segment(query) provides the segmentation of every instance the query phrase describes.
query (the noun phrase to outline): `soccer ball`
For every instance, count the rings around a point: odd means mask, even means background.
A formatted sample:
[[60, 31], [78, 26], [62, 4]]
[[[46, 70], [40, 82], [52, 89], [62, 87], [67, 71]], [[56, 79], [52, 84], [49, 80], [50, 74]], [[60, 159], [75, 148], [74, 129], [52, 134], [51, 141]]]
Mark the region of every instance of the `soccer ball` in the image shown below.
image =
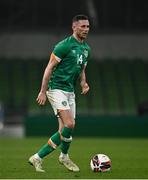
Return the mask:
[[109, 157], [107, 155], [103, 154], [97, 154], [91, 159], [90, 164], [90, 166], [93, 172], [105, 172], [110, 171], [111, 167], [111, 161]]

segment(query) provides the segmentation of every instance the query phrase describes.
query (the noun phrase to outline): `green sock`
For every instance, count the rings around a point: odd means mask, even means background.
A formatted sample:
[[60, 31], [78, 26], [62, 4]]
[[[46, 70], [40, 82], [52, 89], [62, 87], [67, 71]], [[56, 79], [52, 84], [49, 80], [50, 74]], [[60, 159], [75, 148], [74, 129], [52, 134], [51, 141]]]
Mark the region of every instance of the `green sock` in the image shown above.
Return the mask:
[[66, 138], [70, 138], [71, 134], [72, 136], [73, 129], [72, 128], [64, 127], [62, 130], [61, 135]]
[[58, 146], [60, 145], [61, 141], [60, 133], [58, 132], [57, 132], [50, 138], [55, 145]]
[[42, 158], [49, 154], [50, 153], [54, 150], [53, 146], [52, 148], [47, 142], [38, 152], [39, 157]]
[[51, 137], [51, 142], [49, 139], [48, 143], [45, 144], [38, 152], [39, 157], [42, 158], [46, 156], [54, 150], [55, 150], [57, 146], [61, 143], [60, 134], [61, 133], [57, 132], [52, 136]]
[[71, 143], [72, 142], [68, 142], [62, 141], [60, 147], [62, 153], [67, 154]]
[[61, 135], [69, 141], [64, 141], [64, 138], [62, 141], [60, 146], [61, 150], [62, 153], [67, 154], [72, 140], [70, 137], [72, 137], [72, 133], [73, 129], [71, 128], [64, 127], [62, 130], [62, 131]]

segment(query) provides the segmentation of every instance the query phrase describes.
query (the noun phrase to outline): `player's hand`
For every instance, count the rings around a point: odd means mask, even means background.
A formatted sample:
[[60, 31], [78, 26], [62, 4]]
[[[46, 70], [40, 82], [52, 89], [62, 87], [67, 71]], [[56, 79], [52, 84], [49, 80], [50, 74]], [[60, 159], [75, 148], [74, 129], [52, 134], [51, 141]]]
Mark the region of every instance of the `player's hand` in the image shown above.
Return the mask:
[[90, 89], [88, 84], [86, 83], [85, 83], [81, 86], [82, 90], [81, 94], [84, 94], [85, 95], [89, 90]]
[[46, 101], [46, 94], [42, 92], [41, 91], [38, 95], [37, 99], [36, 100], [39, 105], [44, 105]]

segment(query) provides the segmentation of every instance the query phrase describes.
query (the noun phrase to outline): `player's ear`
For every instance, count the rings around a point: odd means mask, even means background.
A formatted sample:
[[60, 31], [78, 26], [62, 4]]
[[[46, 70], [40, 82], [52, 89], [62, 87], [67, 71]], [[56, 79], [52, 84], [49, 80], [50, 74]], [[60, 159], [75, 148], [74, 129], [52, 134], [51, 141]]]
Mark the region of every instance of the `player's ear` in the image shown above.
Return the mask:
[[74, 32], [75, 27], [72, 23], [72, 29]]
[[77, 23], [75, 22], [73, 22], [72, 25], [72, 30], [74, 31], [76, 28]]

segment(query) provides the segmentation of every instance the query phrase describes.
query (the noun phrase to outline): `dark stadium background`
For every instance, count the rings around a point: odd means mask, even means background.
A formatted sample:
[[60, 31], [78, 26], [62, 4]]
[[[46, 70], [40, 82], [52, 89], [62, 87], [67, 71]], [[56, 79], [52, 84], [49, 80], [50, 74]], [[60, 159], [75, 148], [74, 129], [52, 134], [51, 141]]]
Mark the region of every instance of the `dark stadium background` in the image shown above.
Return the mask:
[[[35, 101], [40, 88], [43, 72], [55, 43], [67, 36], [71, 34], [71, 20], [74, 15], [79, 14], [86, 14], [90, 17], [91, 27], [88, 42], [92, 49], [92, 55], [87, 68], [87, 76], [91, 89], [87, 96], [81, 96], [79, 86], [76, 91], [77, 99], [77, 128], [76, 135], [119, 136], [148, 136], [146, 128], [148, 123], [147, 119], [148, 109], [148, 36], [148, 2], [143, 0], [77, 0], [73, 1], [67, 0], [57, 0], [53, 1], [47, 0], [1, 0], [0, 3], [0, 95], [0, 113], [1, 125], [0, 136], [8, 136], [15, 131], [15, 136], [48, 135], [47, 127], [53, 129], [57, 128], [51, 107], [47, 102], [45, 107], [39, 107]], [[89, 131], [89, 135], [87, 128], [91, 125], [96, 131]], [[86, 124], [85, 131], [81, 129], [84, 120]], [[103, 132], [104, 127], [108, 129], [107, 133]], [[113, 131], [116, 124], [118, 131]], [[44, 119], [44, 124], [40, 125]]]
[[[148, 101], [148, 1], [142, 0], [33, 0], [0, 0], [0, 179], [19, 179], [23, 178], [27, 179], [48, 179], [52, 178], [83, 179], [89, 178], [98, 179], [130, 179], [137, 179], [148, 178], [148, 168], [147, 164], [148, 160]], [[58, 163], [59, 148], [55, 151], [45, 160], [43, 165], [47, 173], [39, 174], [34, 172], [34, 169], [29, 166], [27, 162], [30, 155], [34, 153], [47, 141], [51, 134], [57, 130], [57, 122], [49, 102], [43, 107], [38, 106], [36, 99], [39, 91], [44, 70], [48, 62], [50, 54], [53, 48], [56, 43], [72, 33], [71, 28], [71, 18], [77, 14], [87, 14], [90, 18], [91, 28], [87, 41], [90, 45], [92, 49], [92, 54], [87, 67], [87, 77], [90, 88], [89, 93], [85, 96], [80, 95], [80, 88], [77, 83], [76, 95], [77, 97], [77, 109], [76, 126], [70, 152], [70, 156], [80, 167], [81, 171], [77, 173], [72, 173], [68, 171]], [[96, 153], [104, 153], [110, 157], [112, 164], [111, 171], [107, 173], [93, 173], [90, 168], [90, 160]]]

